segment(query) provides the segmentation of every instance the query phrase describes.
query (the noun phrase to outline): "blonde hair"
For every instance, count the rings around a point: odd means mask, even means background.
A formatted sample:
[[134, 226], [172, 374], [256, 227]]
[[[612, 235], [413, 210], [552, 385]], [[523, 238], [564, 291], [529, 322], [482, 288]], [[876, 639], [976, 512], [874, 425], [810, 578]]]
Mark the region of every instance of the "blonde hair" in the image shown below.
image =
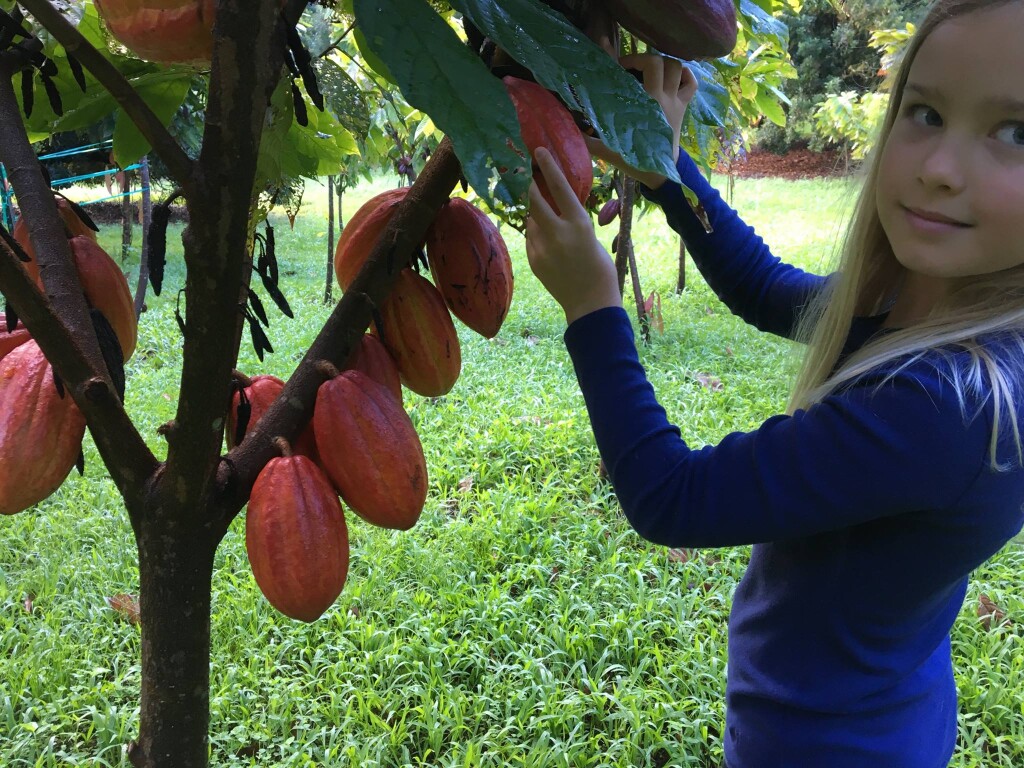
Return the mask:
[[[978, 11], [1003, 6], [1020, 0], [938, 0], [930, 9], [908, 47], [894, 81], [890, 101], [873, 150], [866, 163], [860, 195], [841, 249], [840, 270], [809, 304], [798, 325], [797, 337], [808, 342], [808, 348], [790, 400], [788, 412], [808, 407], [868, 372], [884, 366], [891, 374], [926, 357], [954, 387], [966, 419], [978, 414], [966, 412], [968, 398], [981, 408], [991, 400], [994, 414], [989, 453], [991, 466], [1002, 469], [996, 453], [1002, 436], [1008, 435], [1016, 445], [1017, 462], [1024, 465], [1024, 454], [1015, 403], [1021, 398], [1024, 371], [1024, 265], [960, 280], [957, 289], [921, 323], [874, 338], [837, 366], [854, 317], [883, 313], [894, 299], [905, 270], [896, 259], [879, 220], [875, 199], [882, 150], [898, 115], [909, 70], [923, 42], [942, 22]], [[993, 353], [996, 346], [1007, 350], [1007, 354]]]

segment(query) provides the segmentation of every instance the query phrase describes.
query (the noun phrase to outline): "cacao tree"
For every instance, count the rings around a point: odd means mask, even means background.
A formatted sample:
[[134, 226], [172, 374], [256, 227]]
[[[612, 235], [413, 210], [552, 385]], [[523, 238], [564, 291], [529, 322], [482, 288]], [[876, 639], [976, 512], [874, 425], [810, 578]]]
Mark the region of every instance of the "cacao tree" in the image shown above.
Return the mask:
[[[347, 570], [347, 534], [336, 497], [376, 523], [405, 529], [415, 521], [427, 483], [393, 381], [425, 394], [449, 391], [459, 373], [450, 341], [448, 306], [475, 318], [479, 305], [437, 292], [425, 277], [407, 268], [427, 239], [436, 281], [460, 256], [444, 230], [430, 232], [461, 180], [480, 199], [520, 217], [531, 174], [530, 140], [502, 78], [533, 80], [581, 124], [639, 168], [673, 177], [669, 127], [640, 84], [594, 40], [618, 46], [617, 18], [643, 40], [689, 57], [725, 56], [736, 41], [735, 9], [731, 1], [634, 4], [647, 10], [615, 17], [619, 4], [588, 0], [545, 4], [537, 0], [351, 1], [332, 9], [306, 9], [307, 0], [109, 0], [55, 4], [48, 0], [1, 0], [0, 5], [0, 157], [15, 191], [33, 254], [0, 229], [0, 287], [7, 304], [0, 344], [15, 343], [3, 359], [0, 464], [17, 492], [47, 493], [69, 473], [79, 435], [71, 426], [87, 427], [122, 498], [137, 546], [142, 647], [139, 734], [127, 751], [134, 766], [188, 768], [208, 765], [211, 580], [215, 553], [230, 524], [251, 498], [249, 556], [256, 579], [273, 605], [302, 621], [318, 617], [343, 587]], [[292, 206], [303, 179], [337, 173], [371, 127], [326, 31], [351, 30], [366, 68], [398, 89], [445, 136], [371, 237], [355, 229], [350, 237], [365, 247], [343, 281], [344, 295], [286, 383], [264, 404], [255, 381], [235, 371], [246, 323], [256, 344], [269, 352], [262, 306], [252, 289], [254, 272], [283, 312], [271, 231], [257, 234], [257, 224], [276, 201]], [[123, 361], [136, 344], [131, 292], [90, 288], [107, 273], [81, 257], [96, 245], [85, 234], [70, 238], [31, 144], [55, 130], [73, 130], [100, 120], [113, 120], [114, 157], [123, 168], [148, 152], [165, 169], [189, 215], [182, 237], [186, 277], [179, 296], [182, 361], [175, 417], [159, 430], [166, 445], [152, 450], [123, 404]], [[381, 478], [356, 473], [338, 456], [323, 456], [337, 436], [382, 432], [409, 446], [400, 456], [415, 459], [401, 472], [418, 498], [410, 509], [379, 497], [382, 486], [395, 491], [397, 458], [380, 466]], [[187, 103], [199, 141], [191, 153], [167, 126]], [[398, 371], [381, 372], [364, 346], [371, 323]], [[53, 439], [54, 451], [26, 464], [15, 442]], [[459, 226], [497, 253], [493, 232], [473, 218]], [[161, 250], [151, 241], [150, 278], [156, 291], [163, 285]], [[740, 18], [771, 23], [765, 7], [742, 0]], [[301, 562], [302, 545], [316, 540], [328, 547], [314, 563]], [[695, 110], [697, 121], [718, 121], [711, 92]], [[45, 423], [5, 421], [40, 404]], [[497, 281], [484, 303], [507, 309], [508, 296]], [[560, 147], [573, 123], [560, 122], [548, 141]], [[674, 14], [690, 24], [638, 24]], [[17, 497], [3, 512], [20, 512], [32, 501]], [[312, 423], [315, 448], [300, 449]], [[140, 9], [160, 8], [156, 27]], [[168, 209], [154, 210], [155, 234]], [[389, 300], [401, 291], [412, 298], [401, 304]]]

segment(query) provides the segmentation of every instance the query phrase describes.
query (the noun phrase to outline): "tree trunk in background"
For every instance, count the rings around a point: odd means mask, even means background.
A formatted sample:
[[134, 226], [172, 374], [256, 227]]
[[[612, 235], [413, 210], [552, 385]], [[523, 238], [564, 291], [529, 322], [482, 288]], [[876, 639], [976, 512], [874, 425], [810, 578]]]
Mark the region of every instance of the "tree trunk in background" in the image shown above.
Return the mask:
[[127, 262], [131, 247], [133, 236], [133, 213], [130, 194], [131, 184], [131, 172], [126, 170], [123, 174], [124, 183], [121, 191], [122, 245], [121, 262], [123, 266]]
[[138, 281], [134, 299], [134, 306], [136, 318], [140, 317], [145, 305], [145, 297], [149, 282], [148, 249], [148, 234], [152, 219], [152, 207], [148, 156], [144, 156], [140, 162], [140, 182], [142, 198], [142, 241], [140, 253], [140, 263]]
[[617, 241], [616, 266], [620, 279], [620, 293], [624, 294], [624, 270], [627, 266], [630, 274], [639, 325], [644, 343], [649, 342], [650, 338], [649, 320], [644, 304], [644, 298], [636, 264], [632, 235], [633, 213], [636, 194], [636, 182], [630, 178], [622, 177], [620, 188], [621, 192], [620, 225]]
[[678, 277], [676, 287], [676, 293], [680, 294], [684, 292], [686, 285], [686, 246], [681, 236], [679, 242]]
[[335, 188], [334, 176], [328, 176], [328, 219], [327, 242], [327, 260], [324, 299], [325, 304], [331, 303], [333, 299], [333, 267], [334, 245], [334, 186]]
[[[629, 266], [628, 257], [622, 241], [623, 223], [627, 214], [625, 210], [626, 204], [623, 187], [623, 177], [617, 171], [613, 180], [613, 187], [620, 200], [620, 228], [613, 241], [613, 249], [620, 296], [624, 296], [626, 274]], [[627, 232], [632, 231], [628, 227]]]

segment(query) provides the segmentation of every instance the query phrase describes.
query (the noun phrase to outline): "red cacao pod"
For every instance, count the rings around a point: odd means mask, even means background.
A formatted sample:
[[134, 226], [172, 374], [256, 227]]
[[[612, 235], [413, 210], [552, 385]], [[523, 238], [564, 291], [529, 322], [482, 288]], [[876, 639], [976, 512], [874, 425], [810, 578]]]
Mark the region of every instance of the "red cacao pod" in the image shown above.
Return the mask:
[[408, 188], [397, 188], [377, 195], [363, 204], [351, 218], [342, 231], [336, 246], [334, 260], [335, 273], [342, 290], [346, 290], [363, 266], [393, 215], [397, 206], [408, 192]]
[[453, 198], [442, 207], [427, 233], [427, 256], [434, 282], [452, 313], [468, 327], [486, 338], [492, 338], [498, 333], [510, 307], [514, 285], [511, 259], [506, 245], [497, 228], [487, 215], [462, 198]]
[[[551, 152], [581, 204], [587, 201], [593, 182], [592, 160], [582, 134], [569, 112], [555, 96], [536, 83], [506, 75], [503, 80], [517, 112], [523, 139], [532, 156], [538, 147], [544, 147]], [[545, 199], [557, 210], [546, 183], [534, 162], [534, 178]]]
[[383, 303], [380, 314], [383, 328], [375, 328], [395, 362], [403, 384], [415, 393], [430, 397], [437, 397], [447, 393], [453, 387], [461, 372], [461, 350], [457, 333], [443, 298], [434, 285], [411, 269], [407, 268], [400, 272], [390, 293]]
[[369, 523], [382, 527], [403, 530], [411, 528], [419, 518], [427, 495], [427, 469], [421, 444], [411, 420], [400, 403], [385, 388], [360, 371], [347, 370], [324, 382], [318, 390], [313, 421], [317, 442], [321, 452], [321, 464], [348, 506]]
[[13, 331], [8, 331], [5, 318], [0, 317], [0, 361], [13, 350], [30, 340], [31, 336], [25, 326], [19, 323], [18, 327]]
[[[241, 393], [237, 388], [233, 393], [230, 407], [227, 415], [225, 437], [227, 448], [231, 451], [237, 444], [236, 439], [243, 393], [250, 406], [249, 417], [242, 438], [257, 424], [284, 389], [284, 382], [278, 377], [271, 375], [258, 375], [251, 378], [235, 375], [241, 386]], [[295, 452], [317, 462], [318, 455], [311, 426], [307, 426], [300, 433], [293, 446]]]
[[104, 315], [113, 328], [118, 338], [125, 360], [130, 358], [136, 348], [138, 327], [134, 307], [134, 300], [126, 278], [118, 265], [94, 240], [76, 235], [70, 241], [76, 268], [87, 301]]
[[347, 577], [349, 560], [349, 539], [344, 514], [335, 490], [319, 467], [305, 456], [295, 455], [271, 459], [256, 478], [252, 489], [246, 517], [246, 549], [255, 580], [268, 601], [280, 612], [294, 619], [309, 622], [315, 621], [331, 606], [343, 589]]
[[709, 59], [725, 56], [732, 52], [737, 40], [737, 22], [733, 0], [603, 0], [608, 12], [621, 26], [662, 53], [687, 60]]
[[[55, 195], [58, 213], [65, 227], [65, 231], [68, 237], [82, 236], [97, 241], [97, 233], [86, 224], [78, 215], [67, 200]], [[31, 257], [32, 261], [23, 264], [26, 269], [39, 286], [40, 285], [39, 268], [34, 247], [31, 241], [28, 226], [24, 217], [20, 217], [15, 224], [12, 233], [15, 239], [26, 253]]]
[[96, 0], [96, 7], [106, 23], [111, 35], [141, 59], [167, 64], [176, 63], [207, 64], [211, 61], [213, 43], [212, 32], [215, 14], [216, 0]]
[[47, 498], [60, 486], [73, 467], [80, 452], [86, 421], [68, 392], [61, 398], [55, 386], [52, 369], [35, 341], [29, 340], [0, 359], [0, 496], [0, 514], [12, 514], [22, 511]]
[[363, 335], [358, 345], [350, 358], [349, 365], [351, 369], [361, 371], [380, 384], [393, 394], [398, 402], [402, 403], [402, 396], [400, 375], [394, 360], [382, 343], [376, 336], [368, 333]]

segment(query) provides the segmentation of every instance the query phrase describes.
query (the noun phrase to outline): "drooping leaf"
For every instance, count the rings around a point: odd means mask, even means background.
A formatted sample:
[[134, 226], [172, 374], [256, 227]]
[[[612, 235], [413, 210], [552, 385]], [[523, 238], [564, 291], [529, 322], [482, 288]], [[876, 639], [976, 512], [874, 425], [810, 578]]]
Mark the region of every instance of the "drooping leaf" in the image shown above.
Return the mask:
[[313, 64], [326, 107], [343, 127], [360, 140], [365, 138], [370, 128], [370, 120], [367, 106], [360, 89], [344, 69], [329, 59], [317, 59]]
[[[366, 36], [366, 43], [383, 60], [394, 75], [407, 102], [431, 116], [438, 128], [450, 137], [469, 183], [481, 197], [491, 201], [493, 195], [509, 203], [524, 198], [529, 184], [529, 166], [514, 107], [503, 86], [425, 0], [355, 0], [354, 7], [358, 26]], [[493, 192], [491, 188], [495, 166], [499, 171], [500, 178]]]
[[584, 114], [607, 146], [620, 154], [633, 166], [678, 180], [678, 175], [672, 162], [672, 132], [659, 106], [644, 90], [642, 85], [595, 43], [558, 13], [537, 0], [453, 0], [452, 5], [517, 61], [531, 70], [539, 83], [558, 94], [569, 107]]
[[[159, 82], [151, 82], [144, 88], [138, 89], [140, 94], [164, 125], [168, 125], [183, 102], [190, 86], [190, 78], [179, 77]], [[143, 136], [134, 123], [124, 112], [119, 110], [115, 120], [115, 126], [113, 136], [113, 156], [118, 165], [123, 168], [136, 162], [151, 149], [151, 145]]]

